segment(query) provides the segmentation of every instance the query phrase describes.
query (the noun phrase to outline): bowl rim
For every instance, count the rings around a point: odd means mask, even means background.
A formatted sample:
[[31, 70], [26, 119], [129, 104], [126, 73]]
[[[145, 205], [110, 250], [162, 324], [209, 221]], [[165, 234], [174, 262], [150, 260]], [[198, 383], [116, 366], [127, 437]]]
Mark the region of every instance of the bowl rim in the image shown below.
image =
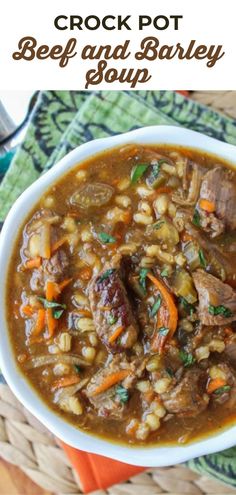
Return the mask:
[[145, 467], [158, 467], [171, 465], [231, 447], [235, 444], [236, 436], [236, 424], [226, 427], [219, 433], [215, 433], [207, 437], [203, 437], [183, 446], [172, 444], [163, 446], [153, 445], [145, 447], [127, 445], [106, 440], [76, 428], [64, 420], [46, 405], [19, 370], [11, 347], [5, 310], [6, 280], [9, 264], [19, 230], [30, 211], [45, 192], [71, 169], [76, 168], [86, 160], [104, 151], [120, 146], [131, 144], [159, 145], [164, 144], [194, 149], [209, 153], [229, 162], [236, 167], [236, 149], [234, 145], [223, 142], [189, 129], [167, 125], [155, 125], [141, 128], [113, 136], [97, 139], [80, 145], [64, 157], [23, 192], [11, 208], [4, 223], [0, 238], [0, 365], [4, 376], [9, 386], [22, 404], [57, 437], [64, 442], [78, 449], [112, 458], [122, 462]]

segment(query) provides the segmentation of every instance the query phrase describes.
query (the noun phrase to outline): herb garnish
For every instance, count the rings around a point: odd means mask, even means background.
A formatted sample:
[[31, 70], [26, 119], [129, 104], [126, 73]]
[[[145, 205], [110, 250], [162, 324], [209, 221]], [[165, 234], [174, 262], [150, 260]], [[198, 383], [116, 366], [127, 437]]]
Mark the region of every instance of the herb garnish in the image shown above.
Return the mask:
[[116, 388], [116, 393], [119, 397], [121, 402], [124, 403], [126, 403], [129, 399], [129, 393], [127, 389], [121, 385], [118, 385]]
[[82, 370], [82, 368], [78, 365], [75, 364], [74, 366], [76, 373], [80, 373]]
[[161, 226], [165, 223], [163, 220], [161, 221], [156, 222], [153, 226], [153, 228], [157, 230], [161, 228]]
[[105, 232], [100, 232], [99, 234], [98, 232], [98, 237], [101, 242], [105, 244], [111, 244], [116, 242], [116, 239], [112, 236], [108, 234]]
[[184, 367], [189, 367], [194, 364], [194, 363], [196, 360], [193, 355], [182, 350], [180, 350], [179, 355], [179, 356], [182, 361], [184, 365]]
[[150, 315], [152, 317], [156, 315], [161, 305], [161, 303], [162, 301], [160, 296], [159, 295], [151, 310]]
[[195, 306], [189, 303], [188, 302], [184, 297], [180, 297], [179, 299], [180, 303], [183, 307], [187, 314], [191, 315], [196, 311]]
[[64, 311], [64, 309], [54, 309], [53, 312], [53, 318], [56, 319], [60, 319], [60, 318], [62, 315]]
[[160, 272], [161, 277], [168, 277], [169, 275], [169, 270], [166, 266], [161, 272], [161, 274]]
[[106, 279], [115, 272], [115, 269], [109, 269], [105, 271], [103, 275], [100, 276], [102, 277], [99, 277], [98, 281], [99, 283], [105, 280]]
[[233, 315], [232, 311], [228, 308], [222, 305], [215, 306], [213, 305], [209, 305], [208, 310], [208, 311], [211, 315], [216, 316], [220, 315], [225, 317], [229, 317], [233, 316]]
[[147, 274], [149, 271], [149, 269], [145, 268], [141, 268], [140, 272], [139, 273], [139, 283], [141, 287], [143, 290], [144, 294], [146, 294], [146, 280]]
[[144, 164], [140, 163], [141, 164], [138, 164], [132, 169], [131, 174], [131, 184], [134, 184], [142, 177], [149, 165], [148, 164]]
[[201, 220], [200, 215], [197, 209], [195, 209], [192, 220], [192, 223], [198, 227], [202, 226], [201, 225]]
[[174, 371], [169, 367], [165, 369], [167, 370], [166, 371], [170, 377], [174, 377]]
[[115, 316], [111, 314], [107, 316], [107, 323], [110, 325], [112, 325], [116, 323], [117, 321], [117, 317], [115, 317]]
[[163, 336], [167, 336], [169, 332], [169, 328], [165, 327], [161, 327], [158, 331], [158, 335]]
[[198, 251], [200, 263], [203, 268], [206, 268], [207, 267], [207, 263], [204, 253], [202, 249], [198, 249], [200, 250]]
[[66, 305], [65, 304], [61, 304], [55, 301], [48, 301], [47, 299], [38, 296], [38, 300], [42, 303], [45, 309], [56, 308], [62, 308], [63, 310], [66, 309]]
[[228, 385], [223, 385], [225, 386], [222, 386], [215, 390], [214, 393], [216, 395], [221, 395], [225, 392], [227, 392], [232, 388]]

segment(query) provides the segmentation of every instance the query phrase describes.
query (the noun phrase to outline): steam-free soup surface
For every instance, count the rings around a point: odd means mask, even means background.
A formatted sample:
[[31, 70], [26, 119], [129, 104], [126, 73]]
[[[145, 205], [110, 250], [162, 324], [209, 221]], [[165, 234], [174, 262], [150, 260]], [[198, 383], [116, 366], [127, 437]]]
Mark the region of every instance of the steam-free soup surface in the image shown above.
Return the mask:
[[108, 438], [129, 443], [187, 442], [199, 435], [208, 434], [223, 427], [235, 418], [236, 408], [236, 231], [236, 173], [216, 158], [190, 149], [130, 145], [97, 156], [79, 166], [66, 175], [45, 194], [29, 216], [20, 231], [9, 268], [6, 305], [12, 344], [19, 368], [48, 405], [77, 427]]

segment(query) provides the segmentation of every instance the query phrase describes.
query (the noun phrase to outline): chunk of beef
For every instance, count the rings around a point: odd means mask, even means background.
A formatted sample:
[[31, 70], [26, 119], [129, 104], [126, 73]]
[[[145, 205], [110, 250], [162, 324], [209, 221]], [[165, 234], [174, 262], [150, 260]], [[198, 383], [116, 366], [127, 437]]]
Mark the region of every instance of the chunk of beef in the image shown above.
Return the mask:
[[30, 281], [30, 285], [32, 290], [37, 292], [43, 290], [48, 279], [57, 282], [61, 281], [69, 264], [68, 258], [65, 252], [61, 248], [48, 260], [44, 260], [42, 266], [38, 269], [33, 271], [32, 276]]
[[[121, 419], [125, 414], [127, 402], [125, 396], [122, 397], [118, 392], [118, 385], [122, 385], [124, 389], [128, 390], [135, 386], [137, 379], [141, 377], [146, 365], [146, 360], [134, 359], [130, 364], [124, 356], [120, 355], [114, 358], [110, 364], [96, 373], [90, 381], [88, 385], [85, 393], [93, 407], [97, 410], [98, 415], [101, 416], [112, 419]], [[101, 383], [103, 383], [106, 378], [115, 373], [121, 370], [126, 370], [130, 373], [119, 383], [117, 383], [104, 392], [93, 396], [94, 392]]]
[[[197, 289], [199, 301], [198, 314], [201, 321], [204, 325], [220, 325], [229, 323], [236, 320], [236, 292], [226, 283], [224, 283], [220, 280], [212, 275], [205, 272], [199, 269], [193, 273], [193, 278], [196, 289]], [[228, 312], [230, 316], [228, 316], [222, 312], [222, 314], [213, 314], [210, 311], [210, 306], [215, 308], [222, 305]]]
[[[235, 206], [236, 200], [236, 188], [234, 183], [232, 180], [232, 173], [220, 166], [206, 172], [204, 176], [200, 191], [200, 198], [205, 199], [215, 204], [215, 213], [208, 216], [212, 224], [212, 228], [217, 234], [221, 233], [223, 228], [226, 227], [233, 230], [236, 228], [236, 210]], [[222, 223], [217, 222], [217, 218]], [[204, 217], [207, 217], [206, 213]]]
[[193, 366], [190, 370], [186, 371], [177, 385], [169, 391], [164, 393], [160, 396], [166, 409], [169, 413], [176, 414], [179, 416], [195, 416], [199, 414], [207, 408], [209, 400], [208, 396], [204, 393], [205, 387], [205, 373]]
[[[89, 286], [89, 296], [91, 309], [95, 323], [97, 333], [106, 347], [113, 351], [131, 348], [137, 339], [138, 331], [138, 327], [134, 317], [132, 311], [125, 287], [120, 277], [120, 273], [118, 269], [112, 268], [99, 273], [99, 275], [93, 278]], [[118, 337], [113, 340], [113, 336], [118, 328], [123, 327], [123, 329]]]

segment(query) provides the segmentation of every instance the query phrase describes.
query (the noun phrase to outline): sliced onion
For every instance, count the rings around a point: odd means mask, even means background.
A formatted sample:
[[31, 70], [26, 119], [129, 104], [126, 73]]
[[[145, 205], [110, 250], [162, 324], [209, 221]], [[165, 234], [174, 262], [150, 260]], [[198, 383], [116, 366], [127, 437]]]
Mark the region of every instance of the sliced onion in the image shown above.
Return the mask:
[[85, 378], [78, 383], [74, 385], [72, 385], [65, 387], [56, 393], [56, 402], [60, 402], [59, 403], [63, 400], [75, 394], [84, 387], [88, 383], [89, 379], [90, 378]]
[[81, 188], [72, 196], [71, 201], [74, 204], [78, 205], [82, 208], [96, 207], [104, 205], [108, 203], [114, 193], [114, 189], [110, 185], [101, 183], [93, 183], [91, 184], [86, 184]]
[[74, 365], [89, 366], [92, 364], [86, 361], [82, 358], [78, 356], [69, 354], [53, 354], [55, 355], [46, 354], [44, 355], [38, 356], [36, 357], [32, 357], [26, 364], [26, 368], [29, 369], [37, 368], [45, 365], [54, 364], [58, 362], [59, 361], [63, 363]]
[[176, 192], [176, 193], [172, 195], [172, 200], [176, 203], [182, 205], [188, 205], [190, 206], [196, 204], [197, 201], [199, 196], [201, 181], [202, 173], [200, 169], [198, 168], [197, 164], [193, 163], [193, 169], [191, 182], [189, 188], [188, 197], [184, 198], [183, 194]]

